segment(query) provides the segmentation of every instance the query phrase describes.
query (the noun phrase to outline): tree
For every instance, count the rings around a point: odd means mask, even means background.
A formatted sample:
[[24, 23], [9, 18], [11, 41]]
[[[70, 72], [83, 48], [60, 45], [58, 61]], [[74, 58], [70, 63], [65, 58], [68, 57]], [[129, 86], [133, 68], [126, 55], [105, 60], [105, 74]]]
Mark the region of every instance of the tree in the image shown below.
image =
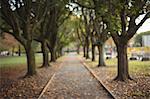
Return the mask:
[[77, 45], [81, 45], [83, 49], [83, 57], [86, 57], [86, 53], [87, 55], [86, 50], [86, 45], [85, 41], [86, 35], [84, 25], [81, 19], [80, 18], [76, 18], [78, 19], [78, 21], [76, 25], [76, 27], [77, 25], [76, 30], [75, 34], [76, 33], [75, 35], [77, 39], [76, 38], [77, 41], [76, 42], [80, 43]]
[[96, 34], [97, 34], [95, 30], [94, 20], [95, 18], [95, 11], [92, 9], [90, 9], [89, 16], [89, 20], [90, 18], [89, 22], [90, 34], [89, 33], [90, 39], [90, 41], [92, 48], [91, 47], [92, 52], [91, 50], [92, 57], [92, 61], [95, 61], [95, 51], [96, 43], [95, 45], [96, 41]]
[[43, 56], [43, 63], [41, 67], [46, 67], [50, 66], [49, 61], [49, 51], [47, 45], [48, 41], [47, 34], [47, 30], [49, 26], [49, 21], [51, 20], [50, 17], [49, 9], [51, 8], [52, 4], [48, 1], [47, 1], [45, 6], [42, 6], [43, 11], [46, 10], [45, 15], [44, 14], [43, 19], [37, 28], [36, 32], [35, 30], [36, 34], [34, 36], [34, 40], [35, 40], [41, 43], [41, 49]]
[[[99, 47], [98, 48], [99, 54], [99, 62], [98, 66], [105, 66], [104, 57], [104, 44], [106, 40], [107, 40], [109, 36], [108, 35], [108, 30], [107, 26], [108, 27], [104, 21], [102, 16], [100, 16], [104, 13], [102, 11], [98, 11], [101, 9], [100, 5], [100, 1], [98, 0], [93, 0], [93, 1], [92, 5], [96, 7], [91, 7], [83, 5], [81, 3], [73, 1], [79, 6], [86, 10], [86, 14], [82, 9], [82, 13], [84, 17], [83, 19], [84, 19], [86, 34], [86, 39], [85, 37], [87, 44], [86, 42], [86, 46], [88, 44], [87, 40], [88, 42], [87, 38], [90, 37], [92, 45], [92, 60], [95, 60], [95, 46]], [[97, 41], [94, 40], [97, 39]]]
[[63, 24], [63, 25], [60, 26], [58, 33], [58, 39], [57, 43], [56, 50], [58, 54], [58, 58], [60, 56], [62, 56], [62, 52], [63, 48], [64, 48], [70, 44], [75, 41], [73, 34], [74, 36], [74, 29], [75, 31], [74, 26], [74, 20], [73, 20], [70, 18], [69, 18], [66, 20], [65, 21]]
[[86, 34], [90, 33], [90, 31], [88, 31], [88, 27], [86, 26], [90, 26], [89, 25], [88, 21], [89, 22], [88, 16], [90, 16], [85, 14], [88, 12], [87, 9], [81, 6], [73, 1], [74, 2], [69, 3], [69, 6], [73, 9], [72, 12], [74, 16], [74, 27], [76, 31], [75, 33], [75, 37], [79, 39], [76, 39], [77, 45], [76, 43], [77, 47], [77, 50], [79, 50], [80, 44], [83, 48], [83, 57], [89, 58], [89, 43], [90, 45], [89, 38], [90, 36]]
[[[94, 28], [95, 26], [96, 36], [96, 40], [97, 38], [96, 45], [97, 45], [99, 54], [98, 67], [103, 66], [107, 65], [105, 64], [104, 55], [104, 46], [106, 41], [106, 39], [107, 41], [110, 36], [108, 34], [108, 27], [107, 29], [105, 22], [104, 24], [103, 20], [96, 19], [95, 21]], [[95, 22], [99, 20], [101, 22]]]
[[45, 36], [44, 40], [45, 38], [48, 42], [47, 43], [49, 50], [51, 54], [51, 60], [49, 61], [55, 62], [56, 60], [56, 46], [58, 38], [58, 30], [59, 28], [68, 17], [71, 13], [66, 6], [68, 3], [68, 1], [66, 0], [60, 1], [54, 0], [50, 0], [52, 1], [48, 1], [51, 6], [50, 7], [47, 14], [47, 25], [45, 25], [46, 27]]
[[86, 52], [85, 56], [86, 54], [85, 58], [88, 59], [89, 57], [89, 53], [90, 39], [89, 41], [90, 37], [90, 24], [91, 26], [90, 21], [89, 15], [90, 13], [86, 8], [82, 8], [81, 12], [82, 11], [84, 26], [85, 24], [85, 34], [86, 32], [85, 40]]
[[[94, 9], [95, 11], [94, 15], [95, 13], [95, 19], [93, 21], [95, 22], [93, 23], [96, 34], [96, 38], [97, 40], [96, 44], [98, 48], [99, 54], [99, 60], [98, 67], [100, 66], [104, 66], [106, 65], [104, 59], [104, 45], [106, 41], [110, 36], [108, 34], [108, 26], [105, 21], [103, 16], [102, 16], [104, 12], [103, 13], [103, 8], [100, 1], [98, 0], [93, 0], [95, 7]], [[98, 5], [99, 4], [101, 5]]]
[[[111, 0], [92, 0], [94, 2], [94, 6], [89, 4], [88, 2], [91, 1], [91, 0], [87, 0], [86, 5], [82, 2], [79, 0], [77, 2], [74, 0], [72, 1], [82, 6], [91, 9], [95, 9], [96, 13], [97, 11], [103, 19], [106, 24], [111, 35], [117, 47], [118, 59], [118, 73], [116, 78], [115, 78], [116, 80], [125, 81], [130, 78], [128, 70], [128, 66], [127, 51], [127, 44], [130, 39], [136, 34], [136, 32], [142, 25], [150, 16], [150, 4], [149, 0]], [[136, 23], [137, 18], [142, 15], [143, 15], [143, 17], [140, 21], [139, 23]]]
[[[128, 66], [127, 49], [127, 44], [130, 39], [134, 36], [136, 32], [142, 25], [150, 16], [150, 11], [148, 7], [150, 6], [150, 4], [148, 0], [138, 0], [134, 1], [128, 0], [129, 1], [125, 0], [119, 1], [120, 0], [117, 0], [113, 1], [108, 1], [108, 7], [109, 5], [108, 10], [110, 13], [110, 17], [111, 21], [107, 21], [109, 26], [113, 28], [109, 29], [111, 30], [111, 34], [113, 39], [115, 43], [117, 48], [118, 58], [118, 73], [116, 78], [115, 79], [115, 80], [126, 81], [127, 79], [131, 79], [129, 75]], [[139, 23], [136, 23], [136, 19], [141, 15], [145, 15]], [[119, 26], [118, 24], [119, 22]]]
[[33, 35], [35, 30], [37, 26], [38, 25], [39, 25], [42, 20], [42, 18], [45, 13], [45, 10], [43, 13], [41, 5], [42, 6], [43, 6], [42, 3], [46, 4], [42, 0], [37, 1], [25, 0], [26, 1], [18, 0], [2, 0], [0, 1], [1, 5], [1, 18], [3, 21], [4, 22], [2, 26], [1, 24], [1, 29], [5, 32], [9, 33], [15, 37], [24, 47], [26, 52], [27, 60], [27, 74], [25, 75], [32, 75], [36, 74], [35, 58], [34, 49], [32, 46], [33, 44]]
[[93, 31], [91, 33], [90, 37], [92, 45], [92, 61], [95, 61], [95, 51], [96, 43], [95, 45], [96, 41], [96, 33], [94, 32], [94, 28]]
[[12, 52], [12, 56], [13, 54], [15, 49], [19, 44], [15, 38], [9, 34], [7, 33], [2, 33], [2, 35], [0, 37], [0, 51], [6, 50], [9, 51], [11, 50]]

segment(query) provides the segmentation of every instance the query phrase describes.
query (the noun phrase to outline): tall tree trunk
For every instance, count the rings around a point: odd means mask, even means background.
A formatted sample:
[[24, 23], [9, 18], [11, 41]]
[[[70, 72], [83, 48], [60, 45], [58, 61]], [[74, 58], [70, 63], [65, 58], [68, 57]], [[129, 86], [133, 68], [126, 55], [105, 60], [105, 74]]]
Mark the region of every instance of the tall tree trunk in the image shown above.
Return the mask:
[[59, 57], [63, 56], [62, 55], [62, 53], [59, 49], [58, 56]]
[[13, 46], [12, 51], [12, 56], [14, 56], [14, 55], [15, 51], [14, 53], [15, 47], [16, 46]]
[[35, 57], [34, 49], [32, 47], [32, 42], [31, 41], [27, 41], [27, 45], [26, 43], [25, 47], [27, 59], [27, 74], [25, 75], [30, 76], [31, 76], [35, 74], [36, 74], [36, 70]]
[[87, 56], [86, 55], [86, 48], [84, 44], [83, 46], [83, 57]]
[[51, 54], [51, 60], [49, 61], [54, 62], [56, 61], [56, 55], [55, 48], [51, 48], [50, 50]]
[[92, 61], [95, 61], [95, 45], [92, 44]]
[[63, 47], [61, 47], [59, 51], [60, 56], [64, 55], [63, 54], [63, 50], [62, 52]]
[[122, 81], [126, 81], [127, 79], [131, 79], [129, 75], [128, 69], [128, 65], [127, 50], [127, 44], [118, 44], [117, 46], [118, 58], [117, 56], [118, 60], [118, 73], [116, 78], [114, 79], [117, 80]]
[[80, 54], [80, 45], [78, 45], [77, 48], [77, 54]]
[[99, 44], [101, 45], [98, 45], [99, 56], [99, 60], [98, 67], [103, 66], [107, 66], [105, 65], [104, 56], [104, 44]]
[[48, 67], [49, 65], [49, 57], [48, 53], [49, 53], [47, 46], [47, 44], [45, 40], [42, 41], [42, 47], [41, 45], [43, 57], [43, 62], [42, 67]]
[[55, 51], [55, 53], [56, 61], [60, 56], [59, 55], [59, 51]]
[[22, 46], [18, 45], [18, 56], [21, 56], [21, 47]]
[[86, 39], [86, 59], [87, 59], [91, 58], [89, 56], [89, 40], [87, 36]]

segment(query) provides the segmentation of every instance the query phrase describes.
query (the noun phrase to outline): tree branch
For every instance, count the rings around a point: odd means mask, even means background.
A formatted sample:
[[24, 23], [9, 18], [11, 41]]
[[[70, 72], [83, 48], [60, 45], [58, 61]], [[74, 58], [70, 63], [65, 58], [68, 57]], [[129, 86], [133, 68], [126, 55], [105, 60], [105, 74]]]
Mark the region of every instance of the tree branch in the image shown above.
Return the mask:
[[149, 17], [150, 19], [150, 11], [148, 12], [147, 12], [143, 19], [141, 21], [137, 26], [137, 28], [138, 30]]
[[143, 24], [149, 17], [150, 19], [150, 12], [148, 12], [137, 26], [135, 23], [136, 22], [130, 22], [128, 31], [126, 32], [128, 32], [127, 37], [128, 40], [132, 38], [135, 34], [136, 32]]

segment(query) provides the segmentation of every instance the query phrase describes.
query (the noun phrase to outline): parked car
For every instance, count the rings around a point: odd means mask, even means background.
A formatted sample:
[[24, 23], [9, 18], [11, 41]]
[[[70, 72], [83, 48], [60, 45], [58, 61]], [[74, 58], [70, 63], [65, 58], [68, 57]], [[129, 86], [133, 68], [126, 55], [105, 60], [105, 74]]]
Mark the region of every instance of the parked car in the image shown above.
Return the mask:
[[107, 52], [105, 53], [106, 57], [105, 55], [106, 59], [111, 59], [112, 57], [112, 53], [111, 52]]

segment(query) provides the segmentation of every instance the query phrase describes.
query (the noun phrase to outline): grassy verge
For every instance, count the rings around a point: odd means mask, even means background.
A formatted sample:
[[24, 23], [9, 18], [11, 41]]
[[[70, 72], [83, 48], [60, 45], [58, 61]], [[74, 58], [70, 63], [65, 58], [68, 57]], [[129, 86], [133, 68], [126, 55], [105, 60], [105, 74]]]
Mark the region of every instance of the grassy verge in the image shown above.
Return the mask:
[[[150, 61], [143, 61], [131, 60], [133, 61], [129, 60], [129, 72], [132, 74], [136, 74], [134, 73], [138, 74], [139, 72], [139, 74], [150, 75]], [[116, 73], [117, 67], [117, 59], [115, 58], [111, 59], [109, 59], [105, 60], [105, 62], [107, 66], [106, 67], [108, 70]], [[95, 62], [92, 62], [90, 59], [86, 60], [86, 63], [90, 65], [88, 66], [91, 66], [91, 68], [95, 68], [98, 64], [98, 62], [97, 57]], [[82, 55], [79, 56], [82, 57]]]
[[[3, 68], [6, 67], [4, 68], [9, 67], [16, 67], [18, 65], [26, 65], [26, 56], [24, 55], [20, 56], [10, 56], [0, 57], [0, 68]], [[36, 64], [38, 64], [42, 62], [42, 55], [40, 54], [36, 54]]]
[[[149, 74], [150, 72], [150, 61], [143, 61], [131, 60], [133, 61], [129, 60], [129, 72], [132, 73], [136, 73]], [[106, 60], [107, 67], [108, 66], [113, 66], [115, 68], [117, 65], [117, 60], [115, 57], [114, 59], [110, 59]]]

